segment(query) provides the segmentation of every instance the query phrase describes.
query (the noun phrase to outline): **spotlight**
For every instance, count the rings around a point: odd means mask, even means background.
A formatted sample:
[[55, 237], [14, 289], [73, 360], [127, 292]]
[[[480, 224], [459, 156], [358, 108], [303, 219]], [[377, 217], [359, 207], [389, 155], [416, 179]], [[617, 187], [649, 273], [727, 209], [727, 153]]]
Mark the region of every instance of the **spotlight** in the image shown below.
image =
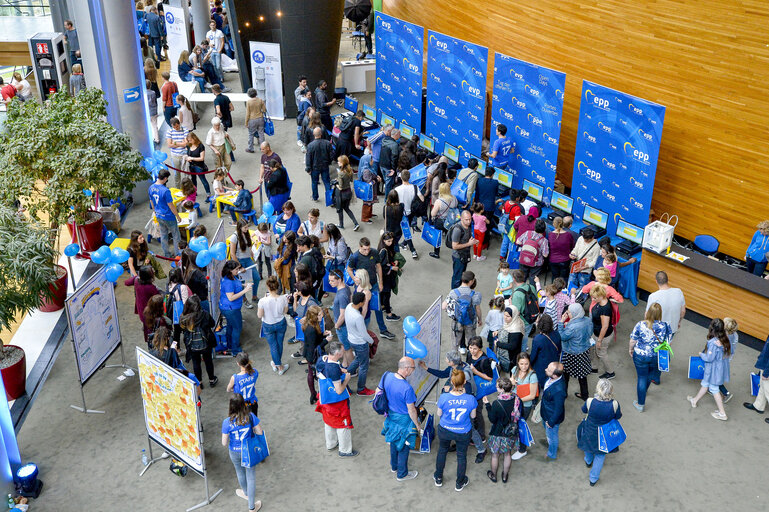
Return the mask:
[[243, 24], [247, 27], [250, 27], [250, 22], [245, 22], [245, 24]]
[[38, 468], [36, 464], [32, 463], [28, 463], [21, 467], [16, 473], [17, 491], [24, 497], [37, 499], [41, 492], [44, 483], [36, 477], [38, 477]]
[[277, 11], [276, 14], [279, 17], [283, 16], [282, 15], [282, 11]]
[[259, 17], [259, 21], [263, 22], [265, 18], [263, 17], [265, 16], [261, 15]]

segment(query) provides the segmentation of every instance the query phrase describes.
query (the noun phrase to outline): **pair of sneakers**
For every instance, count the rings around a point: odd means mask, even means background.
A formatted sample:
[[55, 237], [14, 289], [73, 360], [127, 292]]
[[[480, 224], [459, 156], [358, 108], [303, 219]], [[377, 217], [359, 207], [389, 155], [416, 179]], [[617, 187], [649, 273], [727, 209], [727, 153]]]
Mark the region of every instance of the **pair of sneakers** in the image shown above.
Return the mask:
[[[466, 475], [463, 482], [463, 483], [455, 485], [455, 491], [460, 492], [469, 484], [469, 479]], [[443, 483], [442, 478], [434, 476], [434, 480], [436, 488], [437, 487], [442, 487]]]
[[282, 367], [283, 368], [279, 370], [277, 366], [274, 362], [270, 361], [270, 363], [272, 370], [280, 375], [282, 375], [287, 371], [289, 367], [289, 363], [283, 363]]

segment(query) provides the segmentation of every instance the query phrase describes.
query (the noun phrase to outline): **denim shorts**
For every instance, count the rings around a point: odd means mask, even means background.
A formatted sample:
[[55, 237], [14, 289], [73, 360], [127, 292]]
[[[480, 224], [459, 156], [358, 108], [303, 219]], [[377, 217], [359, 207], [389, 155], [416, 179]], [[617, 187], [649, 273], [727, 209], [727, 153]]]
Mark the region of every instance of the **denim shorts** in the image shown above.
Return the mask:
[[701, 380], [701, 386], [703, 387], [707, 387], [710, 393], [714, 395], [721, 392], [720, 391], [719, 385], [714, 385], [709, 383], [705, 380]]

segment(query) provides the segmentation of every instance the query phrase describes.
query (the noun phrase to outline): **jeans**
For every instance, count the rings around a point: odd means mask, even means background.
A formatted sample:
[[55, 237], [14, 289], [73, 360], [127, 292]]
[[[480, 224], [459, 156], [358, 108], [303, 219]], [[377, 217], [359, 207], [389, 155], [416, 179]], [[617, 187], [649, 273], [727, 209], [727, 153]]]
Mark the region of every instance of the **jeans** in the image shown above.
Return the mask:
[[169, 127], [171, 127], [171, 123], [170, 122], [172, 118], [176, 116], [177, 112], [177, 108], [173, 106], [165, 106], [164, 109], [164, 117], [166, 122]]
[[395, 174], [389, 177], [389, 173], [394, 171], [391, 169], [386, 169], [382, 168], [383, 177], [384, 183], [384, 194], [385, 200], [389, 193], [394, 187], [395, 178]]
[[278, 323], [272, 324], [263, 323], [262, 328], [270, 348], [271, 358], [273, 363], [278, 366], [282, 365], [281, 361], [283, 350], [283, 342], [287, 327], [287, 323], [285, 318]]
[[514, 244], [507, 235], [507, 233], [502, 233], [502, 242], [499, 254], [501, 258], [506, 258], [510, 247]]
[[534, 285], [534, 278], [540, 275], [542, 271], [543, 265], [537, 266], [529, 266], [521, 264], [519, 268], [524, 272], [525, 279], [531, 284]]
[[547, 437], [548, 446], [547, 457], [553, 459], [557, 459], [557, 453], [559, 441], [559, 432], [560, 424], [556, 424], [555, 426], [549, 427], [545, 424], [547, 423], [543, 421], [543, 425], [545, 429], [546, 439]]
[[583, 287], [590, 281], [590, 273], [578, 272], [580, 273], [573, 273], [569, 275], [567, 290], [571, 290], [573, 288], [581, 289]]
[[457, 289], [461, 284], [461, 278], [462, 274], [466, 271], [468, 263], [457, 257], [452, 254], [453, 266], [452, 276], [451, 283], [451, 289]]
[[250, 510], [255, 509], [255, 472], [256, 466], [249, 468], [241, 466], [241, 453], [230, 449], [229, 451], [230, 459], [235, 469], [240, 487], [246, 494], [248, 498], [248, 505]]
[[318, 200], [319, 196], [318, 191], [318, 186], [319, 178], [322, 179], [326, 192], [331, 188], [330, 181], [330, 177], [328, 168], [321, 170], [315, 169], [311, 171], [311, 178], [312, 200]]
[[227, 208], [231, 217], [232, 222], [235, 223], [237, 222], [237, 213], [244, 214], [248, 213], [252, 210], [239, 210], [237, 209], [233, 206], [228, 206]]
[[236, 355], [242, 351], [240, 343], [240, 336], [242, 329], [242, 318], [241, 309], [233, 309], [229, 310], [221, 310], [221, 312], [227, 320], [226, 333], [227, 344], [233, 356]]
[[342, 326], [336, 329], [336, 334], [340, 343], [342, 343], [344, 349], [349, 351], [352, 347], [348, 340], [348, 338], [346, 326]]
[[205, 87], [206, 81], [204, 77], [190, 74], [187, 74], [182, 80], [186, 82], [190, 82], [194, 81], [197, 82], [199, 88], [201, 93], [205, 93], [206, 89]]
[[[404, 242], [403, 242], [406, 246], [412, 253], [416, 251], [412, 240], [405, 240], [404, 238]], [[400, 246], [400, 241], [402, 234], [402, 233], [395, 238], [394, 243], [396, 247], [396, 252], [400, 252], [399, 248]]]
[[600, 476], [601, 471], [605, 460], [606, 454], [604, 453], [589, 453], [585, 452], [584, 461], [588, 464], [592, 464], [591, 470], [589, 476], [590, 482], [594, 483], [598, 481]]
[[746, 258], [747, 270], [748, 272], [758, 276], [762, 276], [767, 266], [767, 262], [759, 262], [748, 257]]
[[639, 405], [644, 406], [647, 392], [652, 380], [659, 381], [660, 375], [656, 356], [642, 356], [634, 352], [632, 357], [637, 373], [637, 400]]
[[439, 425], [437, 428], [437, 436], [439, 440], [439, 448], [436, 460], [436, 469], [434, 475], [435, 478], [442, 479], [448, 451], [452, 441], [456, 442], [457, 468], [456, 484], [458, 488], [464, 483], [466, 477], [467, 457], [467, 451], [471, 436], [471, 432], [462, 433], [458, 433], [450, 431]]
[[158, 60], [162, 58], [162, 37], [149, 37], [148, 42], [150, 46], [154, 47], [155, 54]]
[[366, 382], [369, 365], [369, 346], [368, 342], [363, 344], [351, 344], [353, 350], [355, 355], [355, 360], [348, 368], [348, 373], [353, 373], [357, 370], [359, 374], [357, 380], [357, 391], [360, 392], [366, 388]]
[[[380, 306], [380, 310], [374, 311], [380, 333], [383, 332], [388, 331], [387, 327], [384, 320], [384, 316]], [[364, 320], [367, 327], [368, 327], [370, 320], [371, 314], [371, 310], [368, 310], [366, 316]]]
[[[176, 219], [168, 220], [157, 218], [160, 230], [160, 234], [161, 246], [164, 253], [165, 257], [172, 257], [178, 253], [176, 247], [181, 239], [178, 224]], [[169, 233], [173, 239], [174, 246], [173, 251], [169, 250]]]
[[301, 138], [302, 132], [302, 126], [297, 126], [297, 141], [301, 141], [302, 137]]
[[213, 66], [219, 80], [223, 81], [223, 72], [221, 62], [221, 54], [215, 51], [211, 51], [210, 56], [211, 54], [210, 61]]
[[566, 281], [568, 281], [569, 277], [569, 271], [571, 263], [570, 261], [561, 262], [555, 263], [551, 261], [550, 266], [552, 274], [553, 279], [560, 277]]
[[[199, 178], [205, 191], [207, 196], [210, 196], [211, 194], [210, 186], [205, 175], [206, 174], [202, 174], [196, 175], [194, 174], [190, 176], [194, 186], [196, 187]], [[197, 167], [193, 166], [190, 166], [190, 172], [199, 173], [204, 172], [202, 168]]]
[[410, 447], [404, 444], [403, 448], [400, 451], [396, 449], [396, 443], [390, 443], [390, 461], [391, 469], [396, 472], [397, 478], [404, 478], [408, 473], [408, 462]]
[[254, 136], [256, 135], [259, 145], [265, 140], [264, 129], [264, 119], [262, 116], [261, 118], [253, 119], [249, 120], [248, 125], [248, 150], [253, 152], [254, 148]]
[[[258, 301], [257, 291], [260, 280], [260, 276], [256, 267], [251, 269], [251, 274], [253, 282], [252, 294], [252, 298], [254, 301]], [[238, 261], [244, 269], [255, 264], [252, 258], [238, 258]]]

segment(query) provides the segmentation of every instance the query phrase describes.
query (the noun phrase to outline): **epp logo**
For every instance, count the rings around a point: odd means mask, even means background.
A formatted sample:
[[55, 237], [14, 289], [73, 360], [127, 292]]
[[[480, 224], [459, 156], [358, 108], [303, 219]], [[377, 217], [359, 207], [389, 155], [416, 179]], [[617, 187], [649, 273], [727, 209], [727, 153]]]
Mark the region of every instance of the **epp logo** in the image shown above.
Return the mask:
[[448, 46], [446, 42], [438, 40], [435, 36], [431, 34], [428, 39], [430, 43], [434, 42], [435, 47], [443, 51], [448, 51]]
[[644, 210], [644, 205], [641, 203], [637, 201], [632, 197], [630, 197], [629, 200], [630, 204], [636, 208], [642, 210]]
[[632, 176], [629, 178], [629, 182], [636, 187], [642, 190], [644, 189], [643, 183], [637, 180], [633, 177]]
[[619, 222], [617, 221], [619, 220], [623, 220], [623, 218], [621, 214], [619, 213], [615, 213], [613, 217], [615, 223]]
[[600, 97], [596, 95], [588, 88], [585, 93], [585, 99], [590, 102], [595, 106], [604, 110], [609, 110], [609, 104], [610, 104], [609, 100]]
[[420, 73], [419, 72], [419, 67], [415, 64], [410, 63], [407, 58], [404, 58], [403, 61], [404, 65], [408, 70], [409, 71], [416, 74], [422, 74]]
[[530, 162], [529, 160], [525, 158], [519, 153], [517, 156], [518, 160], [524, 165], [528, 167], [530, 167]]
[[613, 202], [616, 202], [616, 198], [615, 196], [604, 189], [602, 191], [602, 196], [608, 199]]
[[416, 97], [417, 96], [419, 95], [416, 90], [412, 89], [414, 88], [409, 87], [408, 89], [410, 94]]
[[469, 54], [474, 56], [474, 49], [465, 45], [463, 45], [463, 50]]
[[441, 83], [440, 77], [439, 77], [433, 73], [430, 73], [430, 79], [438, 83]]
[[524, 79], [523, 75], [519, 73], [518, 74], [515, 70], [511, 68], [510, 73], [511, 71], [511, 74], [516, 80], [523, 81]]
[[474, 74], [479, 77], [483, 77], [483, 73], [475, 68], [473, 67], [471, 68]]
[[642, 109], [635, 106], [631, 103], [628, 104], [628, 109], [633, 113], [637, 115], [643, 115], [643, 111]]
[[519, 100], [515, 97], [512, 97], [512, 101], [513, 105], [520, 109], [526, 110], [526, 103]]
[[479, 120], [478, 116], [474, 114], [470, 113], [469, 114], [470, 118], [474, 121], [478, 122]]
[[599, 121], [598, 126], [601, 129], [606, 132], [611, 134], [612, 132], [612, 128], [609, 126]]
[[392, 90], [391, 86], [383, 81], [379, 78], [377, 78], [377, 80], [383, 90], [388, 93], [392, 94]]
[[543, 132], [543, 139], [547, 142], [554, 145], [557, 145], [558, 143], [557, 139], [554, 138], [550, 136], [545, 132], [544, 134]]
[[445, 118], [446, 117], [446, 113], [445, 109], [439, 107], [431, 100], [429, 101], [428, 102], [428, 107], [432, 108], [432, 109], [435, 113], [441, 117]]
[[481, 93], [479, 88], [471, 86], [467, 81], [463, 80], [461, 83], [463, 90], [467, 88], [466, 92], [478, 99], [482, 98], [481, 97]]
[[412, 52], [416, 55], [420, 55], [420, 50], [415, 47], [412, 45], [410, 45], [410, 48]]
[[639, 127], [638, 131], [641, 136], [645, 139], [651, 142], [653, 139], [651, 134], [645, 132], [641, 129]]
[[542, 120], [539, 118], [529, 113], [528, 115], [527, 113], [527, 118], [533, 125], [538, 126], [542, 126]]
[[459, 135], [458, 132], [458, 130], [452, 126], [449, 126], [449, 131], [455, 135]]
[[499, 101], [499, 98], [497, 94], [493, 92], [492, 97], [493, 102], [495, 102]]
[[393, 45], [388, 42], [385, 43], [387, 49], [395, 53], [396, 49]]
[[515, 127], [515, 133], [520, 136], [528, 139], [531, 133], [517, 125]]
[[587, 177], [592, 180], [600, 184], [601, 183], [601, 173], [596, 171], [592, 169], [586, 164], [582, 161], [578, 161], [578, 171], [584, 172]]
[[410, 34], [413, 34], [412, 28], [407, 25], [404, 25], [405, 30]]
[[265, 62], [265, 55], [262, 51], [258, 50], [257, 50], [253, 52], [252, 57], [253, 61], [258, 64]]
[[556, 171], [556, 165], [551, 163], [550, 162], [549, 160], [545, 160], [545, 166], [552, 171]]
[[525, 84], [524, 88], [526, 92], [533, 96], [534, 97], [539, 97], [540, 95], [540, 91], [531, 87], [527, 84]]
[[448, 73], [452, 73], [453, 72], [451, 67], [450, 67], [444, 63], [441, 63], [440, 65], [443, 70]]
[[403, 110], [403, 108], [401, 104], [396, 101], [393, 101], [394, 106], [397, 107], [398, 110]]
[[583, 137], [593, 144], [597, 143], [597, 139], [593, 136], [588, 133], [587, 131], [583, 131]]
[[170, 25], [174, 24], [175, 18], [174, 16], [171, 12], [167, 12], [165, 16], [167, 23], [172, 24]]
[[381, 21], [381, 25], [385, 30], [390, 31], [392, 30], [392, 26], [391, 23], [385, 21]]
[[602, 162], [604, 166], [612, 170], [616, 170], [616, 164], [607, 160], [606, 158], [602, 158]]
[[392, 73], [390, 73], [391, 78], [395, 81], [395, 82], [400, 83], [401, 80], [399, 76]]
[[531, 177], [543, 184], [547, 183], [546, 182], [545, 178], [542, 176], [541, 176], [534, 171], [532, 169], [531, 173]]
[[471, 130], [468, 130], [469, 135], [475, 140], [478, 141], [482, 139], [476, 134], [476, 133]]
[[500, 108], [499, 111], [500, 113], [504, 118], [509, 120], [512, 121], [514, 120], [514, 116], [512, 114], [505, 111], [503, 110], [505, 109]]
[[457, 105], [457, 104], [456, 100], [450, 97], [451, 96], [446, 96], [446, 99], [451, 105], [456, 107]]
[[623, 149], [626, 155], [631, 156], [640, 162], [648, 165], [649, 161], [650, 155], [646, 153], [635, 148], [630, 142], [626, 142], [623, 146]]
[[563, 100], [564, 98], [564, 92], [559, 89], [556, 89], [555, 91], [555, 95], [557, 99]]

